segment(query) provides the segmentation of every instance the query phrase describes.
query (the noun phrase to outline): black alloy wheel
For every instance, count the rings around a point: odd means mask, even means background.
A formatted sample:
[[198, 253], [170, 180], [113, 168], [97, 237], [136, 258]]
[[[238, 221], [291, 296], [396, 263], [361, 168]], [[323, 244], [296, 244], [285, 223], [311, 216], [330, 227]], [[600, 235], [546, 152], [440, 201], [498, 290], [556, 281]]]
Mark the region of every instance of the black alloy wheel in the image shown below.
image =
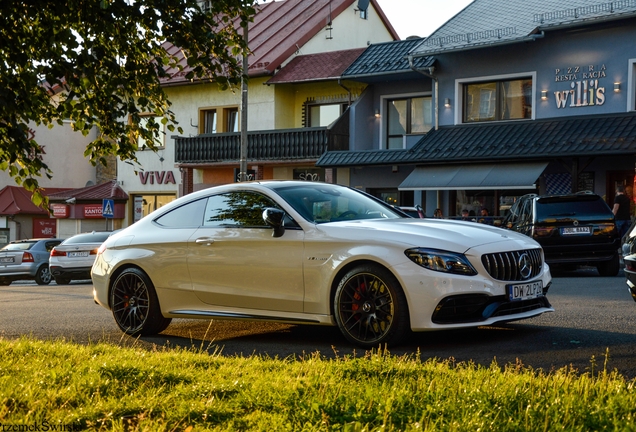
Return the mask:
[[342, 333], [349, 341], [362, 347], [369, 348], [384, 344], [394, 345], [400, 342], [409, 328], [409, 314], [406, 300], [402, 290], [397, 280], [388, 270], [376, 265], [361, 265], [348, 272], [342, 279], [337, 288], [334, 303], [334, 309], [336, 321]]
[[166, 318], [162, 315], [154, 286], [146, 274], [137, 268], [128, 268], [118, 275], [112, 286], [110, 294], [110, 304], [116, 323], [124, 333], [131, 335], [154, 335], [166, 329], [171, 322], [171, 318]]

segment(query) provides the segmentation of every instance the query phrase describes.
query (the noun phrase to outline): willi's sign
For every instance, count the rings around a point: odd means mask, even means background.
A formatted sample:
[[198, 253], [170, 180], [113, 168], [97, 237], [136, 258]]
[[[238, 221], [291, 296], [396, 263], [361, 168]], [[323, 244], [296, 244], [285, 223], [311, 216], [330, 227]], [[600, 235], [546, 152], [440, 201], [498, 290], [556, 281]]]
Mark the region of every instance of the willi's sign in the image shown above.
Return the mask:
[[555, 100], [557, 108], [564, 108], [585, 107], [604, 104], [606, 99], [605, 96], [605, 87], [601, 85], [599, 80], [606, 77], [606, 67], [604, 64], [600, 66], [590, 65], [584, 67], [578, 66], [569, 67], [562, 69], [555, 69], [555, 80], [557, 83], [564, 82], [569, 82], [570, 90], [554, 91]]

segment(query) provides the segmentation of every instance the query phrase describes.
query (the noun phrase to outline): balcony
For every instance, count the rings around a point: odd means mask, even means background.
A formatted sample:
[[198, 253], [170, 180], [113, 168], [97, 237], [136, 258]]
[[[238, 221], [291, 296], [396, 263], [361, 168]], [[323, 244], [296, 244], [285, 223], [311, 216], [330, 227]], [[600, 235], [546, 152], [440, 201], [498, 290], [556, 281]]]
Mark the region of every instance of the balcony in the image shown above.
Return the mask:
[[[248, 141], [247, 160], [252, 163], [301, 160], [318, 160], [326, 151], [343, 150], [349, 150], [349, 128], [348, 115], [343, 115], [329, 127], [323, 127], [253, 131], [248, 131]], [[232, 163], [240, 160], [240, 147], [241, 135], [239, 131], [232, 133], [204, 134], [193, 137], [175, 137], [175, 162], [179, 164]]]

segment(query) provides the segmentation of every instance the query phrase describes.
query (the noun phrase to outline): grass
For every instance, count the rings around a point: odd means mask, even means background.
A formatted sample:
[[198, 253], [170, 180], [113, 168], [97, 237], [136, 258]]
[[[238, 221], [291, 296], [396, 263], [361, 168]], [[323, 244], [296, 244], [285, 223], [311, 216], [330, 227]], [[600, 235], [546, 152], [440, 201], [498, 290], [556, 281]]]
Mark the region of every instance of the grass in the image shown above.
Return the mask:
[[474, 364], [434, 360], [420, 361], [417, 355], [398, 357], [380, 349], [358, 357], [324, 358], [317, 354], [300, 359], [281, 359], [262, 357], [229, 357], [197, 350], [127, 348], [105, 343], [81, 345], [60, 341], [40, 341], [24, 337], [18, 340], [0, 340], [0, 430], [105, 430], [192, 431], [207, 430], [230, 431], [296, 431], [333, 430], [342, 431], [399, 430], [438, 431], [543, 431], [636, 430], [636, 382], [604, 369], [582, 374], [568, 368], [546, 373], [519, 364], [480, 366]]

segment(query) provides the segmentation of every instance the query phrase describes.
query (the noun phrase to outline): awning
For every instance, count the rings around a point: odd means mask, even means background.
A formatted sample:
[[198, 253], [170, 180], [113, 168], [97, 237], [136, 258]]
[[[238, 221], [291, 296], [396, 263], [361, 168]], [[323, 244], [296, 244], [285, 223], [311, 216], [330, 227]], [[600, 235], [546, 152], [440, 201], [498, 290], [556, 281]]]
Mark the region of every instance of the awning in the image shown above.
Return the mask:
[[536, 181], [548, 165], [548, 162], [533, 162], [534, 163], [480, 164], [450, 165], [416, 167], [412, 173], [399, 185], [398, 190], [452, 190], [463, 189], [467, 190], [484, 189], [535, 189]]

